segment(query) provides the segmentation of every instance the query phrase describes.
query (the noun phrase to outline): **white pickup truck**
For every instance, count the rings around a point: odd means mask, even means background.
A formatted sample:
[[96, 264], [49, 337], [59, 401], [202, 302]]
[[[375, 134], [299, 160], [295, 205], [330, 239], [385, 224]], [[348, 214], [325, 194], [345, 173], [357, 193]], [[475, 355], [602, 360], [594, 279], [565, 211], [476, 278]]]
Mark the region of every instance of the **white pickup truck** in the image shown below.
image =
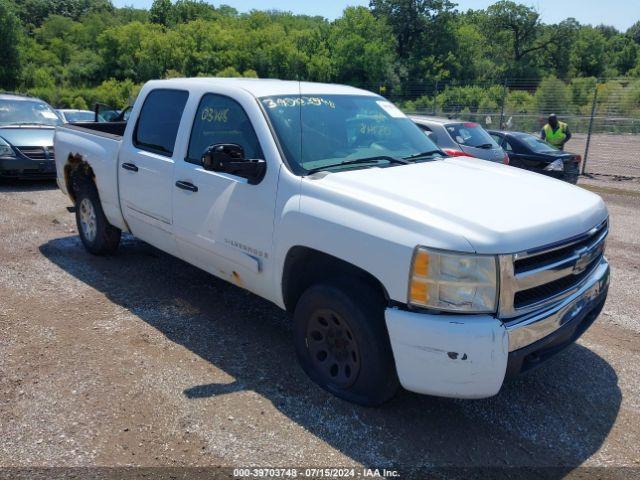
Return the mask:
[[400, 385], [413, 392], [459, 398], [478, 398], [496, 395], [506, 378], [534, 367], [580, 337], [601, 312], [609, 286], [609, 266], [603, 254], [609, 215], [601, 198], [583, 189], [527, 171], [480, 160], [448, 157], [393, 104], [373, 93], [345, 86], [272, 80], [199, 78], [150, 81], [143, 87], [127, 122], [67, 124], [56, 129], [55, 146], [58, 184], [74, 204], [80, 237], [87, 250], [96, 254], [113, 254], [123, 231], [271, 301], [292, 314], [295, 349], [302, 367], [315, 382], [335, 395], [365, 405], [378, 405], [393, 396]]

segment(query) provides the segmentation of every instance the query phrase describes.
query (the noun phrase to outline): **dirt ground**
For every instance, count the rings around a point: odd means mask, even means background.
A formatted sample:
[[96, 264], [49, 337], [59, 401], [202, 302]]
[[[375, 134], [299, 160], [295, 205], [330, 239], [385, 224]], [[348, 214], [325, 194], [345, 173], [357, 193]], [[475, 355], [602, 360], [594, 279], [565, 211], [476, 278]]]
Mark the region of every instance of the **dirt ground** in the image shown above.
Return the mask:
[[334, 398], [309, 381], [295, 361], [288, 316], [272, 305], [128, 236], [115, 257], [99, 258], [86, 254], [77, 237], [73, 215], [66, 210], [69, 202], [52, 183], [0, 183], [0, 467], [19, 466], [318, 466], [395, 466], [403, 474], [434, 466], [552, 466], [558, 478], [579, 466], [640, 467], [640, 183], [586, 181], [585, 187], [602, 193], [610, 210], [612, 227], [607, 249], [612, 266], [612, 285], [604, 313], [580, 341], [539, 369], [506, 384], [496, 397], [475, 401], [440, 399], [403, 392], [381, 408], [365, 409]]
[[[586, 173], [603, 174], [617, 176], [626, 176], [640, 178], [640, 134], [611, 134], [597, 133], [592, 135], [589, 147], [589, 152], [586, 163]], [[580, 154], [584, 156], [587, 138], [586, 134], [575, 133], [566, 147], [567, 151]]]

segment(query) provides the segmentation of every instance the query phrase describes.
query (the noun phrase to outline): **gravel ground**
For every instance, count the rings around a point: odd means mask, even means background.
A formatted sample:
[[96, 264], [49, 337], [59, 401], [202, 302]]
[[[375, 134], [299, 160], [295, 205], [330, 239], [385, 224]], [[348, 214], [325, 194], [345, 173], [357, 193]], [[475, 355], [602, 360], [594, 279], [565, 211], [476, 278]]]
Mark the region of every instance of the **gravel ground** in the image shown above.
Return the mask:
[[640, 468], [640, 384], [638, 372], [640, 350], [640, 183], [586, 180], [585, 187], [601, 192], [610, 209], [612, 229], [607, 252], [613, 268], [610, 297], [600, 318], [578, 343], [539, 369], [506, 384], [496, 398], [474, 401], [440, 399], [403, 392], [382, 408], [366, 409], [338, 400], [312, 384], [296, 364], [286, 315], [270, 304], [128, 236], [114, 258], [94, 258], [81, 248], [68, 200], [50, 183], [0, 183], [0, 466], [280, 466], [397, 466], [402, 473], [433, 466], [554, 466], [561, 475], [579, 466], [623, 466]]
[[[640, 134], [612, 134], [598, 133], [591, 136], [590, 147], [586, 165], [586, 172], [594, 174], [600, 174], [635, 177], [640, 179]], [[575, 133], [566, 146], [567, 151], [584, 155], [586, 145], [587, 135]]]

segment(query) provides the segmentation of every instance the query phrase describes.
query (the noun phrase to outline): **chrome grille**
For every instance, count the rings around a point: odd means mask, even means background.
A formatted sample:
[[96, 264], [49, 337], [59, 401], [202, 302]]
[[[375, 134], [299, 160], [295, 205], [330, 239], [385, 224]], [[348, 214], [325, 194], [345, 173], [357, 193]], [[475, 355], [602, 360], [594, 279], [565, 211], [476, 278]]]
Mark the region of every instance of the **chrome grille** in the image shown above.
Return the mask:
[[45, 151], [43, 147], [16, 147], [20, 152], [27, 157], [34, 160], [45, 160], [47, 159]]
[[604, 253], [605, 241], [608, 231], [608, 220], [586, 233], [561, 243], [530, 251], [500, 256], [501, 282], [500, 305], [500, 316], [508, 318], [529, 312], [561, 300], [576, 291], [597, 265]]
[[48, 147], [41, 147], [24, 146], [20, 147], [16, 147], [22, 154], [29, 158], [33, 160], [54, 160], [54, 150], [52, 146]]

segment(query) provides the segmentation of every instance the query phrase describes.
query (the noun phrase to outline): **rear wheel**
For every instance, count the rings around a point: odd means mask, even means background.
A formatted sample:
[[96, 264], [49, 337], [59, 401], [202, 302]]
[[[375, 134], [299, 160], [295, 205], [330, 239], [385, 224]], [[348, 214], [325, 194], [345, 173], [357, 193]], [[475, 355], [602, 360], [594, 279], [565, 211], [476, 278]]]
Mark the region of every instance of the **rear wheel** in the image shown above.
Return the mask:
[[361, 281], [337, 282], [314, 285], [304, 292], [296, 307], [294, 315], [294, 340], [298, 358], [303, 368], [310, 378], [324, 389], [341, 398], [366, 406], [379, 405], [394, 396], [399, 386], [388, 334], [384, 320], [384, 303], [372, 288]]
[[82, 242], [85, 248], [91, 253], [97, 255], [105, 255], [113, 253], [118, 247], [121, 235], [121, 231], [109, 223], [103, 211], [95, 185], [90, 179], [82, 179], [77, 186], [76, 191], [76, 207], [75, 211], [77, 228]]

